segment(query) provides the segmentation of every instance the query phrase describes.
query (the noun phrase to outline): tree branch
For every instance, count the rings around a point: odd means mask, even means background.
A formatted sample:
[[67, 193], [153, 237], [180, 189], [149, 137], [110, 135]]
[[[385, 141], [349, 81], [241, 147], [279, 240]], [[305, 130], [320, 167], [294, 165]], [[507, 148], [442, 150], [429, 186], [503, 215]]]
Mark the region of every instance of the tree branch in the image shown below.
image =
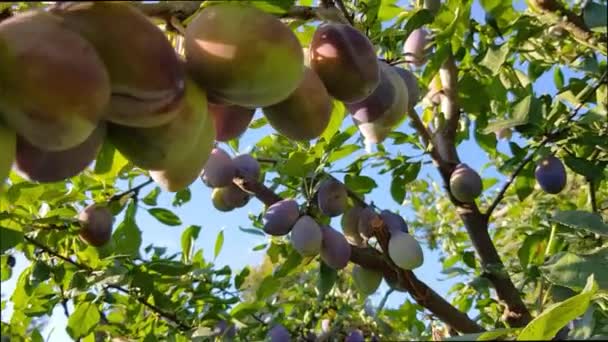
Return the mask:
[[[132, 296], [141, 304], [147, 307], [165, 319], [174, 322], [181, 330], [191, 330], [192, 327], [178, 319], [175, 314], [166, 312], [145, 300], [145, 299], [138, 296], [134, 296], [126, 289], [118, 285], [110, 284], [103, 287], [115, 289], [128, 295]], [[47, 254], [51, 256], [62, 260], [90, 274], [95, 270], [86, 265], [77, 262], [68, 257], [62, 255], [40, 242], [28, 236], [23, 236], [26, 241], [40, 249]], [[69, 316], [66, 304], [63, 304], [66, 315]]]
[[353, 16], [350, 15], [345, 5], [344, 4], [343, 0], [335, 0], [335, 3], [336, 5], [340, 10], [351, 26], [354, 26], [354, 20]]
[[[512, 184], [516, 177], [533, 158], [540, 148], [541, 148], [553, 140], [560, 137], [563, 133], [567, 132], [568, 128], [567, 126], [561, 129], [558, 129], [551, 133], [547, 134], [539, 144], [518, 166], [507, 180], [500, 190], [497, 196], [486, 211], [485, 216], [489, 219], [493, 212], [503, 198], [510, 185]], [[606, 80], [608, 77], [608, 71], [605, 71], [596, 84], [587, 92], [583, 94], [578, 105], [571, 111], [566, 122], [566, 126], [575, 117], [589, 99]]]
[[596, 193], [594, 181], [592, 179], [588, 179], [589, 192], [589, 196], [591, 205], [592, 212], [597, 213], [599, 213], [598, 208], [596, 196]]
[[[462, 313], [416, 277], [411, 271], [405, 271], [395, 266], [386, 255], [386, 249], [388, 245], [388, 231], [381, 220], [375, 226], [374, 231], [380, 231], [378, 239], [384, 247], [385, 255], [370, 247], [362, 248], [351, 245], [351, 256], [350, 261], [366, 268], [378, 270], [388, 279], [393, 280], [397, 279], [399, 288], [407, 290], [417, 302], [450, 326], [463, 333], [471, 333], [484, 331], [485, 330], [469, 318], [466, 314]], [[258, 181], [236, 177], [233, 182], [245, 191], [251, 193], [266, 205], [269, 206], [283, 199]], [[368, 205], [360, 198], [355, 193], [353, 199], [363, 205]]]
[[150, 177], [147, 181], [121, 193], [113, 195], [108, 201], [109, 202], [115, 201], [120, 199], [125, 196], [131, 194], [135, 194], [136, 196], [138, 192], [144, 187], [154, 182], [155, 181], [151, 178]]
[[587, 27], [582, 17], [577, 15], [572, 11], [564, 7], [561, 2], [554, 0], [532, 0], [533, 5], [544, 14], [552, 15], [554, 23], [567, 31], [577, 40], [587, 45], [599, 49], [605, 56], [606, 52], [606, 45], [596, 46], [597, 41], [593, 36], [593, 32]]

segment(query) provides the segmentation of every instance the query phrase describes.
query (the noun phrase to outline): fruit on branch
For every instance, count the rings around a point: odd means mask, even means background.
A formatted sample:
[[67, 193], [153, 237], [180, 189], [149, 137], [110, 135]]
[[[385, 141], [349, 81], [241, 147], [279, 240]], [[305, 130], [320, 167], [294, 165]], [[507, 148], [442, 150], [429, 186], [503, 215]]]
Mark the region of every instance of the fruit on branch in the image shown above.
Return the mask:
[[374, 91], [364, 99], [360, 101], [346, 104], [347, 108], [355, 120], [355, 122], [362, 123], [380, 121], [383, 125], [388, 127], [396, 124], [404, 117], [408, 108], [408, 93], [405, 82], [400, 76], [396, 68], [384, 62], [378, 62], [380, 69], [380, 82]]
[[345, 268], [351, 256], [351, 248], [348, 242], [344, 236], [331, 227], [325, 225], [321, 227], [322, 235], [322, 244], [320, 254], [322, 260], [329, 266], [337, 270]]
[[284, 326], [280, 324], [276, 324], [270, 329], [268, 333], [267, 338], [270, 342], [287, 342], [291, 341], [291, 337], [289, 332]]
[[197, 180], [209, 156], [214, 144], [215, 134], [212, 119], [208, 116], [198, 134], [194, 135], [197, 139], [193, 146], [190, 148], [188, 153], [184, 155], [184, 158], [166, 168], [158, 170], [150, 170], [150, 176], [160, 187], [169, 192], [176, 192], [186, 188]]
[[253, 118], [256, 109], [250, 109], [234, 105], [215, 104], [208, 101], [208, 111], [212, 116], [215, 124], [216, 140], [224, 142], [241, 136], [247, 129]]
[[558, 194], [563, 190], [567, 182], [567, 174], [564, 166], [560, 159], [552, 155], [549, 155], [539, 160], [535, 172], [535, 177], [542, 190], [550, 194]]
[[[108, 128], [108, 135], [110, 140], [123, 155], [136, 166], [149, 170], [160, 170], [167, 169], [180, 163], [191, 151], [198, 140], [199, 135], [214, 136], [215, 130], [207, 112], [207, 102], [205, 92], [192, 81], [188, 80], [186, 86], [186, 92], [176, 117], [164, 125], [155, 127], [132, 127], [114, 124], [110, 124]], [[211, 124], [210, 130], [204, 127]]]
[[108, 120], [125, 126], [144, 127], [152, 127], [166, 124], [178, 114], [175, 110], [184, 94], [185, 80], [185, 71], [170, 43], [162, 31], [141, 12], [129, 4], [114, 2], [74, 2], [60, 5], [51, 12], [62, 17], [67, 27], [87, 39], [95, 48], [106, 67], [110, 76], [112, 94], [107, 110]]
[[388, 252], [391, 259], [397, 266], [405, 270], [412, 270], [422, 265], [423, 263], [423, 252], [421, 247], [414, 237], [406, 233], [398, 232], [392, 232], [389, 241]]
[[361, 101], [372, 93], [380, 81], [380, 72], [373, 45], [366, 36], [351, 26], [343, 24], [330, 23], [319, 26], [313, 36], [310, 46], [310, 66], [320, 77], [331, 96], [346, 103]]
[[260, 177], [260, 166], [258, 162], [252, 155], [248, 154], [237, 155], [233, 160], [233, 162], [237, 170], [237, 175], [246, 179], [258, 180]]
[[367, 269], [359, 265], [354, 265], [352, 271], [352, 275], [354, 283], [356, 287], [360, 293], [366, 296], [370, 295], [376, 292], [380, 285], [383, 278], [382, 273], [375, 270]]
[[348, 334], [344, 341], [345, 342], [365, 342], [365, 339], [363, 335], [360, 330], [354, 330]]
[[378, 144], [383, 142], [388, 136], [392, 132], [392, 128], [385, 126], [380, 122], [370, 122], [362, 123], [358, 122], [353, 117], [353, 121], [364, 138], [366, 144]]
[[106, 136], [106, 126], [105, 122], [101, 122], [98, 126], [86, 140], [77, 146], [61, 151], [49, 151], [41, 149], [31, 144], [26, 140], [21, 137], [17, 138], [15, 169], [21, 176], [31, 181], [46, 182], [58, 182], [77, 175], [88, 167], [96, 157]]
[[282, 200], [270, 206], [266, 211], [263, 218], [264, 220], [264, 231], [268, 234], [276, 236], [282, 236], [288, 234], [292, 229], [299, 217], [299, 212], [298, 203], [294, 200], [289, 199], [287, 200]]
[[440, 9], [441, 5], [441, 0], [424, 0], [423, 7], [424, 8], [428, 10], [434, 15], [436, 15]]
[[16, 155], [16, 141], [17, 139], [16, 132], [0, 122], [0, 192], [2, 192], [2, 186], [4, 182], [7, 178], [9, 174]]
[[483, 187], [482, 180], [478, 173], [466, 164], [462, 163], [456, 166], [450, 177], [450, 192], [458, 201], [466, 203], [471, 203], [482, 193]]
[[274, 105], [263, 108], [263, 112], [270, 125], [281, 134], [292, 140], [307, 141], [316, 138], [322, 134], [329, 124], [332, 108], [332, 101], [326, 89], [318, 75], [312, 69], [305, 67], [304, 77], [295, 91], [284, 100]]
[[113, 216], [108, 207], [96, 204], [92, 204], [83, 209], [79, 214], [78, 219], [81, 226], [79, 233], [81, 239], [96, 247], [100, 247], [106, 244], [110, 239], [112, 234]]
[[358, 246], [363, 246], [364, 242], [359, 233], [359, 220], [361, 212], [363, 209], [361, 206], [355, 205], [348, 210], [344, 213], [341, 219], [341, 224], [343, 233], [348, 242], [353, 245]]
[[426, 61], [426, 46], [428, 43], [428, 34], [426, 30], [422, 28], [418, 28], [411, 32], [404, 44], [403, 50], [404, 58], [407, 63], [411, 63], [417, 66], [422, 66]]
[[417, 80], [415, 76], [412, 72], [408, 70], [403, 68], [393, 67], [397, 72], [404, 82], [406, 86], [408, 95], [408, 107], [410, 110], [415, 107], [419, 100], [420, 94], [420, 89]]
[[191, 21], [186, 30], [185, 41], [185, 51], [188, 69], [193, 76], [213, 97], [229, 103], [249, 108], [269, 106], [284, 100], [295, 90], [303, 77], [304, 69], [302, 47], [293, 32], [276, 17], [248, 4], [232, 2], [206, 7]]
[[102, 118], [104, 109], [110, 99], [110, 81], [105, 66], [92, 45], [79, 35], [67, 29], [58, 17], [42, 11], [30, 11], [15, 16], [0, 22], [0, 80], [2, 90], [0, 94], [0, 118], [33, 146], [50, 151], [64, 150], [77, 146], [89, 137]]
[[320, 253], [323, 238], [321, 228], [315, 220], [311, 216], [305, 215], [298, 219], [292, 229], [290, 237], [291, 244], [298, 253], [305, 257], [308, 256], [314, 256]]
[[201, 176], [203, 183], [212, 188], [224, 187], [233, 183], [233, 179], [236, 175], [236, 167], [230, 155], [221, 148], [214, 148], [211, 153], [202, 171]]
[[250, 200], [251, 196], [242, 190], [234, 184], [229, 185], [224, 187], [219, 188], [215, 188], [212, 192], [212, 202], [215, 208], [219, 210], [224, 212], [234, 210], [234, 209], [244, 207]]
[[408, 233], [408, 227], [406, 222], [403, 217], [388, 210], [383, 210], [380, 214], [381, 218], [391, 234], [394, 232], [401, 232]]
[[376, 220], [380, 220], [379, 215], [370, 207], [366, 207], [360, 212], [359, 216], [358, 229], [360, 236], [366, 239], [372, 237], [373, 233], [373, 224]]
[[327, 178], [320, 184], [317, 195], [318, 199], [318, 206], [322, 213], [328, 216], [333, 217], [341, 215], [346, 210], [348, 202], [348, 194], [344, 184], [332, 178]]

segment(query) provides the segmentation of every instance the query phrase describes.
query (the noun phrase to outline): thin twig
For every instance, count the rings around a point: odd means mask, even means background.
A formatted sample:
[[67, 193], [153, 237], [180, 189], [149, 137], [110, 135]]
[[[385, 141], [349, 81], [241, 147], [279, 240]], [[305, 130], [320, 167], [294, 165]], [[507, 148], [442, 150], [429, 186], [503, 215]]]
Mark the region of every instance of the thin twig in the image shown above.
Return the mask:
[[379, 304], [376, 313], [376, 318], [379, 317], [380, 314], [387, 302], [388, 298], [395, 290], [394, 288], [389, 288], [389, 290], [387, 290]]
[[595, 185], [593, 179], [588, 179], [589, 193], [590, 200], [592, 212], [597, 213], [599, 213], [598, 209], [598, 205], [597, 203]]
[[346, 19], [347, 19], [351, 26], [354, 26], [354, 21], [353, 16], [350, 15], [343, 1], [344, 0], [335, 0], [335, 3], [340, 10], [343, 14]]
[[[88, 266], [77, 262], [68, 257], [62, 255], [40, 242], [28, 236], [24, 236], [24, 239], [33, 245], [37, 247], [49, 255], [55, 257], [75, 266], [80, 269], [92, 273], [94, 270]], [[178, 319], [175, 314], [166, 312], [138, 296], [133, 296], [140, 304], [144, 305], [164, 318], [175, 323], [181, 330], [191, 330], [192, 327]], [[105, 288], [112, 288], [129, 295], [133, 295], [126, 289], [118, 285], [110, 284], [105, 286]], [[68, 317], [69, 313], [67, 310], [67, 303], [64, 307], [64, 311]]]
[[[547, 134], [539, 144], [518, 166], [507, 180], [500, 190], [498, 194], [485, 213], [486, 218], [490, 218], [493, 212], [503, 198], [506, 192], [517, 176], [534, 157], [538, 150], [549, 142], [567, 132], [568, 127], [556, 130], [555, 132]], [[579, 112], [590, 97], [601, 86], [608, 76], [608, 71], [606, 71], [600, 78], [595, 86], [582, 96], [578, 105], [570, 113], [566, 122], [567, 125]]]
[[138, 192], [144, 187], [154, 182], [155, 181], [151, 178], [145, 182], [125, 191], [121, 193], [113, 195], [108, 201], [110, 202], [118, 200], [125, 196], [131, 194], [135, 194], [136, 196]]

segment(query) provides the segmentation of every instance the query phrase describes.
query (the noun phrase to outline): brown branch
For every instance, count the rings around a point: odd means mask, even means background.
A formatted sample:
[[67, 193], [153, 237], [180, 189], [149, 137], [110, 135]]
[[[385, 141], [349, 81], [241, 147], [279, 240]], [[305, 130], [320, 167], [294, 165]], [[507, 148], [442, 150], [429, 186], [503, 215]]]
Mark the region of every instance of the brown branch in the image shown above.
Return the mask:
[[[442, 107], [447, 120], [435, 135], [434, 143], [439, 151], [439, 155], [432, 155], [434, 162], [436, 163], [451, 202], [456, 206], [457, 213], [463, 222], [473, 245], [480, 259], [484, 274], [494, 286], [498, 297], [506, 306], [505, 315], [509, 324], [514, 327], [525, 326], [532, 318], [518, 290], [505, 270], [504, 266], [488, 232], [488, 218], [482, 214], [475, 203], [463, 203], [456, 200], [450, 191], [449, 186], [450, 175], [459, 161], [455, 140], [460, 118], [460, 110], [457, 100], [457, 79], [458, 73], [453, 56], [450, 55], [440, 69], [439, 74], [442, 84]], [[424, 131], [419, 131], [420, 135], [424, 134]]]
[[[384, 238], [379, 239], [385, 246], [385, 255], [370, 247], [363, 248], [351, 246], [351, 256], [350, 261], [363, 267], [381, 271], [387, 279], [396, 280], [400, 289], [409, 291], [412, 296], [417, 302], [450, 326], [463, 333], [483, 332], [485, 330], [469, 318], [466, 314], [462, 313], [424, 283], [416, 278], [412, 272], [399, 269], [386, 255], [386, 248], [388, 241], [387, 229], [381, 221], [380, 229], [374, 229], [384, 232]], [[241, 177], [237, 177], [232, 181], [238, 186], [245, 191], [251, 193], [268, 207], [273, 204], [283, 199], [271, 190], [262, 184], [254, 180], [245, 179]], [[361, 204], [368, 205], [357, 195], [351, 192], [353, 199]]]
[[594, 45], [593, 41], [593, 32], [585, 25], [583, 18], [572, 11], [564, 7], [561, 2], [554, 0], [532, 0], [532, 3], [543, 13], [552, 15], [557, 25], [569, 32], [573, 37], [582, 42], [592, 45]]
[[125, 196], [128, 195], [132, 194], [137, 195], [140, 190], [144, 187], [154, 182], [155, 181], [151, 178], [145, 182], [125, 191], [121, 193], [113, 195], [108, 201], [109, 202], [115, 201], [120, 199]]
[[154, 17], [161, 18], [168, 21], [172, 17], [182, 21], [186, 19], [196, 12], [204, 1], [170, 1], [168, 2], [151, 3], [131, 2], [134, 7], [138, 8], [141, 12], [150, 17]]
[[351, 26], [354, 26], [354, 16], [351, 16], [348, 11], [343, 1], [344, 0], [335, 0], [335, 4], [340, 10]]
[[592, 179], [588, 179], [589, 192], [589, 196], [591, 205], [592, 212], [597, 213], [599, 213], [596, 195], [595, 185], [593, 180]]
[[[90, 274], [95, 270], [86, 265], [80, 263], [58, 253], [42, 243], [28, 236], [24, 236], [25, 240], [43, 251], [50, 256], [60, 259]], [[145, 300], [145, 299], [138, 296], [133, 297], [141, 304], [149, 308], [160, 316], [176, 324], [181, 330], [190, 330], [193, 328], [177, 318], [175, 314], [166, 312]], [[112, 288], [129, 295], [134, 296], [128, 290], [118, 285], [113, 284], [105, 285], [105, 288]], [[69, 316], [67, 309], [67, 305], [63, 304], [64, 306], [65, 314]]]

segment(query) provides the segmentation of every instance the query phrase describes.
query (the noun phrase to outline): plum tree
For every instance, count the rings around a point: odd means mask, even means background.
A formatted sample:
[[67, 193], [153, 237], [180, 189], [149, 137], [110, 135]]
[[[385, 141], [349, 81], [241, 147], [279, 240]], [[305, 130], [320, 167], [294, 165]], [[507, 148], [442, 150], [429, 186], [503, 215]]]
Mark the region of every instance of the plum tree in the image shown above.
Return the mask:
[[379, 120], [386, 126], [391, 126], [399, 122], [404, 116], [408, 107], [408, 92], [403, 78], [401, 78], [396, 68], [391, 66], [384, 62], [379, 62], [380, 70], [380, 80], [378, 85], [372, 93], [361, 101], [349, 103], [345, 105], [354, 118], [356, 122], [373, 122]]
[[242, 190], [234, 184], [229, 185], [224, 187], [216, 188], [212, 191], [212, 202], [215, 208], [221, 211], [231, 211], [237, 208], [240, 208], [246, 205], [249, 201], [251, 196]]
[[373, 224], [376, 220], [380, 220], [380, 216], [370, 207], [365, 207], [359, 215], [358, 229], [360, 236], [366, 239], [373, 235]]
[[236, 168], [230, 155], [222, 149], [217, 147], [212, 150], [200, 176], [202, 180], [207, 186], [214, 188], [227, 186], [232, 183], [233, 179], [236, 175]]
[[396, 265], [405, 270], [412, 270], [422, 265], [424, 259], [422, 250], [420, 244], [409, 234], [396, 231], [391, 233], [391, 236], [389, 241], [388, 252], [391, 259]]
[[264, 231], [268, 234], [276, 236], [280, 236], [287, 235], [291, 230], [298, 219], [300, 214], [297, 202], [294, 200], [289, 199], [287, 200], [282, 200], [270, 206], [266, 211], [263, 218], [264, 220]]
[[401, 232], [408, 233], [408, 227], [406, 222], [403, 217], [388, 210], [381, 210], [380, 216], [390, 232]]
[[415, 75], [410, 71], [406, 69], [394, 67], [397, 72], [402, 79], [405, 83], [407, 89], [408, 97], [408, 105], [409, 109], [413, 109], [419, 100], [420, 94], [420, 89]]
[[110, 124], [108, 130], [108, 138], [124, 156], [136, 165], [146, 170], [161, 170], [169, 168], [181, 162], [193, 150], [193, 143], [197, 142], [199, 136], [213, 137], [215, 132], [212, 122], [208, 115], [207, 108], [206, 94], [197, 84], [189, 80], [186, 86], [186, 94], [180, 106], [178, 115], [169, 122], [163, 125], [154, 127], [132, 127], [114, 124]]
[[550, 194], [558, 194], [563, 190], [567, 182], [567, 175], [566, 170], [561, 160], [553, 155], [548, 155], [538, 161], [535, 173], [536, 180], [542, 190]]
[[330, 226], [325, 225], [321, 226], [322, 238], [322, 244], [320, 252], [321, 259], [329, 266], [337, 270], [345, 268], [350, 259], [351, 253], [351, 248], [348, 242], [344, 236]]
[[459, 201], [467, 203], [472, 202], [482, 193], [483, 187], [482, 181], [478, 173], [466, 164], [462, 163], [456, 166], [450, 177], [449, 185], [451, 194]]
[[303, 77], [304, 69], [302, 48], [297, 38], [291, 30], [275, 17], [248, 4], [231, 2], [205, 7], [188, 25], [185, 36], [185, 50], [189, 72], [210, 94], [228, 103], [250, 108], [269, 106], [284, 100], [295, 90]]
[[354, 283], [360, 293], [366, 296], [370, 295], [377, 291], [381, 283], [383, 276], [380, 272], [373, 270], [367, 269], [359, 265], [354, 265], [352, 269], [352, 275]]
[[291, 231], [290, 239], [291, 243], [295, 250], [303, 256], [314, 256], [319, 254], [321, 250], [323, 236], [320, 225], [310, 216], [304, 215], [299, 218], [294, 225]]
[[150, 177], [166, 191], [171, 192], [176, 192], [186, 188], [198, 179], [213, 147], [215, 135], [212, 119], [208, 116], [204, 121], [201, 130], [195, 135], [196, 139], [193, 144], [184, 155], [182, 159], [176, 160], [175, 164], [172, 164], [165, 168], [150, 170]]
[[260, 178], [260, 166], [258, 162], [252, 155], [248, 154], [237, 155], [233, 160], [233, 162], [237, 170], [237, 176], [243, 177], [248, 179], [257, 180]]
[[79, 35], [65, 28], [60, 18], [46, 12], [37, 10], [20, 14], [0, 22], [0, 83], [2, 87], [0, 94], [0, 114], [7, 124], [31, 144], [38, 148], [50, 151], [60, 151], [75, 147], [89, 137], [103, 117], [105, 108], [110, 98], [110, 80], [104, 64], [92, 45]]
[[326, 179], [320, 184], [317, 195], [318, 199], [318, 206], [322, 213], [328, 216], [333, 217], [341, 215], [346, 209], [348, 202], [348, 195], [345, 186], [341, 183], [331, 178]]
[[304, 77], [295, 91], [288, 96], [285, 100], [271, 106], [263, 108], [263, 112], [270, 125], [276, 130], [290, 139], [304, 141], [310, 140], [320, 136], [327, 127], [329, 123], [332, 109], [332, 102], [323, 83], [317, 74], [308, 67], [305, 67]]
[[403, 54], [406, 56], [405, 61], [417, 66], [421, 66], [426, 63], [426, 53], [425, 49], [428, 42], [428, 35], [427, 31], [423, 28], [418, 28], [410, 33], [404, 44], [403, 50]]
[[239, 137], [244, 133], [254, 117], [255, 110], [234, 105], [216, 104], [208, 101], [208, 111], [212, 116], [214, 121], [217, 141], [225, 142]]
[[161, 30], [144, 15], [129, 4], [117, 2], [103, 2], [80, 2], [64, 3], [54, 8], [51, 12], [61, 17], [64, 24], [72, 30], [88, 40], [95, 48], [107, 69], [111, 84], [111, 98], [106, 111], [108, 120], [121, 125], [139, 127], [152, 127], [166, 124], [178, 115], [178, 108], [184, 94], [185, 80], [185, 72], [172, 46]]
[[82, 239], [88, 243], [96, 247], [100, 247], [106, 244], [110, 239], [112, 234], [113, 216], [108, 207], [98, 204], [91, 204], [85, 208], [79, 213], [78, 218], [81, 226], [79, 234]]
[[106, 136], [106, 125], [103, 121], [98, 126], [85, 141], [74, 147], [61, 151], [48, 151], [40, 149], [19, 136], [17, 139], [15, 165], [15, 170], [23, 177], [29, 180], [41, 182], [57, 182], [77, 175], [89, 166], [95, 159]]
[[363, 335], [360, 330], [354, 330], [348, 334], [344, 341], [345, 342], [365, 342], [365, 339]]
[[310, 66], [318, 75], [332, 97], [347, 103], [360, 101], [371, 94], [378, 85], [380, 78], [380, 72], [373, 46], [367, 37], [353, 27], [343, 24], [332, 23], [319, 26], [314, 33], [310, 46]]
[[346, 211], [342, 216], [341, 221], [341, 225], [343, 233], [348, 242], [353, 245], [358, 246], [363, 246], [363, 240], [359, 232], [359, 221], [361, 212], [363, 211], [363, 207], [356, 205]]
[[284, 326], [280, 324], [276, 324], [270, 329], [268, 333], [267, 338], [270, 342], [290, 342], [291, 340], [291, 336], [289, 332]]
[[3, 184], [8, 176], [12, 165], [15, 159], [16, 151], [16, 143], [17, 137], [15, 132], [0, 122], [0, 194], [3, 188]]

